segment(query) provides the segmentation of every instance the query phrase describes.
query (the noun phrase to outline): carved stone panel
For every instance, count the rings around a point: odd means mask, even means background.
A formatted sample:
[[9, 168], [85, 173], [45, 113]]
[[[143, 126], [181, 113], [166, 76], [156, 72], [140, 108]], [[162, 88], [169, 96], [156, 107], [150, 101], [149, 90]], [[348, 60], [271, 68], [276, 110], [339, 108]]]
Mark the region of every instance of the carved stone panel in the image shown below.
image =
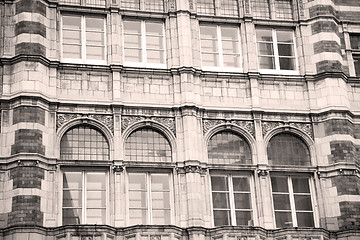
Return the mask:
[[299, 129], [300, 130], [305, 133], [313, 139], [314, 138], [312, 124], [310, 123], [291, 122], [290, 123], [280, 122], [268, 122], [264, 121], [263, 123], [262, 121], [262, 133], [264, 137], [268, 132], [269, 132], [274, 129], [280, 127], [287, 126]]
[[204, 134], [210, 130], [211, 129], [219, 125], [224, 124], [229, 124], [237, 126], [248, 132], [255, 138], [255, 129], [254, 124], [252, 121], [246, 120], [232, 120], [212, 119], [203, 119], [203, 132]]
[[154, 117], [136, 116], [122, 116], [121, 121], [121, 129], [123, 133], [129, 126], [130, 126], [138, 122], [145, 121], [153, 121], [158, 123], [163, 126], [167, 128], [175, 135], [176, 135], [176, 131], [175, 118], [171, 117]]
[[76, 114], [68, 113], [58, 113], [56, 117], [56, 128], [58, 129], [63, 125], [68, 122], [74, 119], [81, 118], [85, 118], [97, 120], [99, 122], [100, 122], [109, 128], [111, 131], [112, 132], [114, 131], [114, 127], [113, 116], [111, 115], [90, 114], [84, 114], [74, 113]]

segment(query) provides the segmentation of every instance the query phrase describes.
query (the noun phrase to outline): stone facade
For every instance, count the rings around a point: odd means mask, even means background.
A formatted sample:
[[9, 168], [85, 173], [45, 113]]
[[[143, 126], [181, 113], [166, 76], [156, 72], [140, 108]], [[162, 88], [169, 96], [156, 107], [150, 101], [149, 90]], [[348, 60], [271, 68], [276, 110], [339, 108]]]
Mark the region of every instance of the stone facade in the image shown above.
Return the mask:
[[[360, 238], [360, 80], [353, 63], [350, 35], [360, 34], [360, 11], [358, 0], [291, 0], [292, 19], [276, 19], [275, 0], [271, 0], [270, 18], [256, 16], [256, 0], [213, 1], [191, 0], [138, 1], [138, 10], [126, 0], [0, 0], [0, 197], [0, 240], [38, 239], [43, 240], [227, 240], [354, 240]], [[106, 172], [107, 190], [106, 219], [104, 224], [64, 225], [62, 217], [63, 205], [63, 171], [79, 171], [100, 170]], [[164, 225], [130, 225], [129, 220], [129, 203], [128, 180], [130, 171], [166, 173], [171, 176], [171, 221]], [[279, 176], [306, 176], [310, 181], [314, 222], [314, 227], [299, 227], [295, 225], [285, 228], [276, 227], [270, 177]], [[245, 226], [215, 226], [211, 185], [211, 175], [248, 175], [252, 182], [251, 188], [253, 219]], [[104, 19], [105, 61], [98, 63], [64, 61], [62, 35], [63, 24], [62, 15], [90, 16]], [[129, 65], [125, 60], [124, 19], [162, 22], [164, 27], [165, 66]], [[239, 31], [241, 66], [235, 70], [217, 68], [203, 70], [200, 29], [201, 24], [237, 27]], [[257, 49], [256, 30], [260, 27], [274, 29], [292, 29], [297, 69], [290, 73], [285, 71], [261, 72]], [[73, 161], [61, 158], [61, 140], [65, 133], [77, 126], [90, 126], [99, 130], [109, 145], [109, 160]], [[134, 131], [143, 128], [155, 129], [165, 137], [171, 147], [172, 162], [134, 162], [126, 160], [125, 145], [127, 140]], [[267, 148], [273, 136], [282, 133], [292, 134], [302, 140], [308, 148], [311, 163], [305, 166], [273, 166], [268, 162]], [[246, 163], [212, 163], [209, 159], [208, 143], [219, 132], [230, 132], [242, 137], [250, 149]], [[224, 5], [239, 6], [228, 17]]]

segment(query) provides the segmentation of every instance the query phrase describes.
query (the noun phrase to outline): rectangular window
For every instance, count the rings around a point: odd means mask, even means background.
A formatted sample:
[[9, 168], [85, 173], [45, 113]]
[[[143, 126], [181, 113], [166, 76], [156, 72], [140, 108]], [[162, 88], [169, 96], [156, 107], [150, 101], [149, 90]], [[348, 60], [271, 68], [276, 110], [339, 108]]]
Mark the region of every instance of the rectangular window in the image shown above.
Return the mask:
[[360, 35], [350, 35], [350, 40], [352, 52], [353, 62], [354, 62], [355, 76], [360, 76]]
[[198, 0], [197, 3], [197, 13], [200, 14], [211, 15], [215, 15], [215, 4], [214, 0]]
[[105, 64], [105, 19], [102, 17], [85, 16], [67, 15], [62, 15], [62, 60], [78, 63]]
[[236, 0], [223, 0], [219, 3], [221, 4], [222, 16], [239, 16], [238, 7], [238, 1]]
[[264, 18], [269, 19], [270, 17], [270, 9], [269, 0], [253, 0], [252, 3], [252, 13], [255, 18]]
[[129, 219], [130, 225], [141, 224], [153, 224], [160, 225], [171, 224], [170, 183], [170, 174], [164, 173], [129, 173], [128, 177], [129, 181]]
[[107, 199], [106, 182], [106, 172], [91, 172], [87, 171], [75, 172], [69, 171], [63, 173], [63, 192], [62, 215], [62, 221], [63, 225], [72, 224], [106, 224], [106, 203]]
[[214, 66], [219, 70], [223, 69], [226, 70], [237, 69], [241, 68], [240, 50], [239, 35], [239, 28], [231, 26], [226, 26], [200, 25], [201, 50], [202, 64], [203, 68], [209, 67], [210, 70], [214, 70]]
[[297, 64], [295, 52], [295, 48], [293, 32], [292, 30], [279, 29], [275, 29], [257, 28], [256, 31], [257, 46], [259, 66], [260, 70], [265, 70], [270, 73], [279, 72], [289, 73], [293, 72], [294, 73], [297, 69]]
[[164, 29], [163, 22], [157, 21], [124, 20], [124, 52], [125, 64], [129, 65], [138, 66], [161, 67], [165, 67], [165, 44]]
[[211, 177], [212, 199], [213, 210], [214, 226], [232, 225], [235, 226], [243, 225], [247, 226], [249, 225], [253, 225], [253, 210], [252, 210], [250, 178], [247, 176], [234, 176], [230, 175], [224, 176], [220, 176], [212, 175]]
[[293, 18], [292, 1], [293, 0], [275, 0], [275, 5], [276, 19], [288, 20], [292, 20]]
[[272, 193], [275, 216], [276, 228], [291, 227], [314, 227], [314, 221], [313, 206], [310, 189], [309, 178], [305, 177], [301, 177], [289, 176], [286, 177], [282, 176], [272, 176], [271, 179]]

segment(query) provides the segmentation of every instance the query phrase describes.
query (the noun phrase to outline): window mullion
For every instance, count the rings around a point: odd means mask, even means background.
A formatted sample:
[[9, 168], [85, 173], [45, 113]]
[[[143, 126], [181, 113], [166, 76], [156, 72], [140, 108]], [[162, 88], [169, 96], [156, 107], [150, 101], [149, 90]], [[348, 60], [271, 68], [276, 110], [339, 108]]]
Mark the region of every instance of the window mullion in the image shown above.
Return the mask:
[[280, 65], [279, 56], [277, 38], [276, 30], [274, 29], [272, 29], [273, 42], [274, 52], [275, 64], [275, 68], [276, 70], [280, 70]]
[[291, 177], [288, 177], [289, 194], [291, 210], [292, 215], [293, 227], [297, 227], [297, 223], [296, 212], [294, 196], [292, 181]]
[[81, 50], [82, 56], [81, 56], [82, 58], [82, 62], [84, 63], [86, 60], [86, 21], [85, 16], [81, 16], [81, 37], [82, 45], [81, 43], [82, 48], [82, 52]]
[[218, 54], [219, 66], [217, 67], [223, 67], [224, 65], [223, 60], [223, 56], [222, 41], [221, 26], [218, 25], [217, 28], [217, 33], [218, 49]]
[[231, 221], [231, 225], [236, 226], [236, 219], [235, 208], [234, 195], [233, 186], [232, 175], [229, 175], [228, 178], [228, 189], [229, 193], [230, 209]]
[[147, 57], [146, 40], [146, 23], [145, 21], [141, 21], [141, 38], [142, 44], [141, 42], [142, 50], [142, 54], [143, 52], [142, 57], [143, 57], [142, 59], [142, 63], [145, 64], [147, 63]]
[[87, 179], [86, 178], [86, 173], [84, 170], [82, 173], [82, 219], [83, 217], [82, 222], [84, 224], [86, 224], [87, 220], [86, 222], [86, 203], [87, 201], [86, 196], [87, 198], [86, 193], [86, 186], [87, 188], [86, 183]]
[[152, 207], [151, 196], [152, 198], [151, 193], [151, 175], [150, 173], [146, 173], [147, 189], [147, 194], [146, 194], [148, 198], [148, 204], [147, 208], [148, 214], [148, 223], [146, 224], [152, 224]]

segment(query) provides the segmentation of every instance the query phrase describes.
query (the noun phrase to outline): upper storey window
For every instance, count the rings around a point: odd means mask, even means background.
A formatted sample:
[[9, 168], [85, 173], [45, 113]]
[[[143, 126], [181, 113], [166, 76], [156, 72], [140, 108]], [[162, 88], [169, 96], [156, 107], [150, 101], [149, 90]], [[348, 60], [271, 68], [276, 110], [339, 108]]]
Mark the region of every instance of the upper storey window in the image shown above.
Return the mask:
[[226, 16], [235, 17], [239, 16], [238, 7], [238, 1], [236, 0], [197, 0], [197, 10], [198, 14], [209, 15], [213, 15]]
[[253, 16], [257, 18], [261, 18], [287, 20], [293, 20], [293, 11], [292, 0], [253, 0], [252, 3], [252, 12]]
[[65, 61], [77, 63], [104, 64], [106, 63], [105, 46], [105, 19], [102, 17], [89, 16], [67, 15], [62, 15], [62, 59]]
[[350, 35], [350, 40], [351, 44], [352, 54], [354, 66], [355, 74], [356, 76], [360, 76], [360, 35]]
[[202, 65], [204, 69], [208, 68], [210, 70], [232, 70], [241, 68], [241, 62], [239, 36], [239, 28], [231, 26], [201, 25], [200, 27], [201, 51]]
[[165, 68], [165, 47], [164, 26], [163, 22], [159, 21], [130, 20], [129, 20], [124, 20], [124, 58], [126, 65], [137, 66], [158, 67]]
[[257, 46], [259, 66], [260, 71], [268, 73], [274, 73], [278, 72], [291, 74], [297, 72], [297, 64], [295, 50], [294, 35], [292, 30], [282, 29], [257, 28], [256, 31]]
[[60, 0], [59, 2], [62, 4], [77, 5], [77, 6], [81, 5], [81, 6], [98, 7], [105, 7], [106, 5], [106, 0]]
[[164, 11], [164, 1], [162, 0], [121, 0], [121, 7], [127, 9], [139, 10], [152, 11], [156, 11], [160, 12]]

